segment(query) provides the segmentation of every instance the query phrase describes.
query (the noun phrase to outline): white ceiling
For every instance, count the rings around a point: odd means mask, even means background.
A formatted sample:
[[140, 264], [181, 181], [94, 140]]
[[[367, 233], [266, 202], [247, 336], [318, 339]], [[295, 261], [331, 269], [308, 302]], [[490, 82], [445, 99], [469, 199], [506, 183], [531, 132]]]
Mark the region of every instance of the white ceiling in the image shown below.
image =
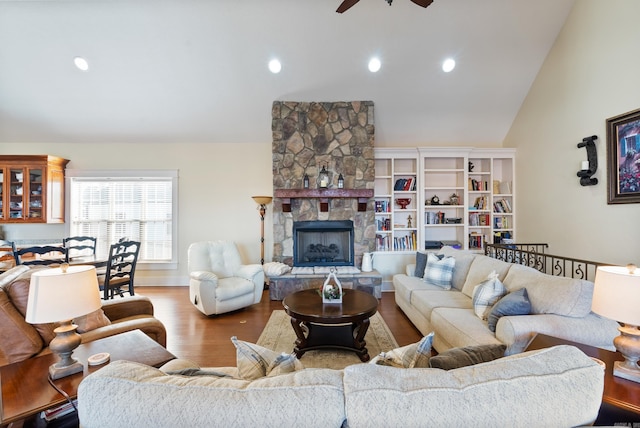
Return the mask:
[[[274, 100], [311, 101], [373, 100], [376, 107], [376, 139], [394, 145], [425, 143], [478, 145], [501, 143], [575, 0], [436, 0], [426, 10], [406, 0], [395, 0], [390, 7], [385, 0], [363, 0], [344, 14], [334, 12], [342, 0], [84, 0], [12, 1], [0, 0], [0, 142], [195, 142], [216, 143], [271, 142], [271, 105]], [[457, 68], [449, 75], [441, 71], [441, 62], [449, 55], [457, 60]], [[367, 71], [367, 61], [375, 54], [382, 59], [382, 69], [376, 74]], [[266, 63], [277, 56], [284, 66], [279, 75], [270, 74]], [[74, 56], [85, 56], [91, 67], [87, 73], [73, 67]]]

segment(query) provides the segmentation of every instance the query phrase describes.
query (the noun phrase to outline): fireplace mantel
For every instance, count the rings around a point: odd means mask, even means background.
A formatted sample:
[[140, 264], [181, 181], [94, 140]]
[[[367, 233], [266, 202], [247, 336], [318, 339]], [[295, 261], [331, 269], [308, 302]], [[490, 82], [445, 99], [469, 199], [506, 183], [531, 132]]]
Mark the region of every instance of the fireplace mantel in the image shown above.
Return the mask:
[[328, 211], [328, 201], [332, 198], [358, 198], [358, 211], [366, 211], [367, 201], [374, 196], [374, 189], [278, 189], [274, 191], [274, 197], [282, 199], [282, 206], [283, 212], [291, 212], [291, 199], [312, 198], [320, 199], [320, 209], [323, 213]]

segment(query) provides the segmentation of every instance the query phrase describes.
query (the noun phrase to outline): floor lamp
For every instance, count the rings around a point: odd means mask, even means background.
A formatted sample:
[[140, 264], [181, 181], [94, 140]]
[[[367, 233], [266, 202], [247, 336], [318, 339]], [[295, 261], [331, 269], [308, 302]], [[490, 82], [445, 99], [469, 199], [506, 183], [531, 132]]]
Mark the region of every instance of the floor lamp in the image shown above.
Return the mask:
[[[272, 197], [268, 196], [252, 196], [252, 198], [259, 206], [259, 211], [261, 222], [261, 256], [260, 260], [262, 265], [264, 265], [264, 221], [266, 210], [266, 205], [272, 202]], [[265, 281], [265, 289], [269, 288]]]

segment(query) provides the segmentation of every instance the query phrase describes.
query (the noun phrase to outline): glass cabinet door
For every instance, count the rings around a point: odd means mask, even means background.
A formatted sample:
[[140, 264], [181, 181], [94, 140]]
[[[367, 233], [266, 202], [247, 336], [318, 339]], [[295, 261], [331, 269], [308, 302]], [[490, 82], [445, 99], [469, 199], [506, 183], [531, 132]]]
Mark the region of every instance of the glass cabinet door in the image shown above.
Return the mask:
[[30, 219], [38, 219], [43, 217], [43, 169], [27, 168], [29, 177], [28, 186], [28, 194], [26, 194], [24, 199], [28, 206], [26, 213]]
[[4, 201], [5, 195], [4, 191], [5, 185], [5, 170], [4, 168], [0, 168], [0, 220], [4, 220], [5, 219], [5, 215], [4, 211], [5, 205]]
[[24, 219], [24, 210], [23, 197], [25, 190], [25, 185], [24, 168], [9, 168], [9, 175], [10, 184], [9, 193], [10, 197], [9, 202], [9, 219]]

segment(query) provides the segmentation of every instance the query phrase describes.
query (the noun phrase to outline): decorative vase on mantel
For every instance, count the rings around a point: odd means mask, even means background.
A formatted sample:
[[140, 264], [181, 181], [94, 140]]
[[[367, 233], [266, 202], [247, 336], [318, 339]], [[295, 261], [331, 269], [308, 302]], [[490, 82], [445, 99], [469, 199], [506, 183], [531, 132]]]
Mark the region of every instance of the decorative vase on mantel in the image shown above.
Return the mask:
[[327, 278], [324, 283], [321, 291], [323, 303], [326, 304], [341, 304], [342, 302], [343, 290], [340, 282], [336, 275], [334, 268], [331, 268]]

